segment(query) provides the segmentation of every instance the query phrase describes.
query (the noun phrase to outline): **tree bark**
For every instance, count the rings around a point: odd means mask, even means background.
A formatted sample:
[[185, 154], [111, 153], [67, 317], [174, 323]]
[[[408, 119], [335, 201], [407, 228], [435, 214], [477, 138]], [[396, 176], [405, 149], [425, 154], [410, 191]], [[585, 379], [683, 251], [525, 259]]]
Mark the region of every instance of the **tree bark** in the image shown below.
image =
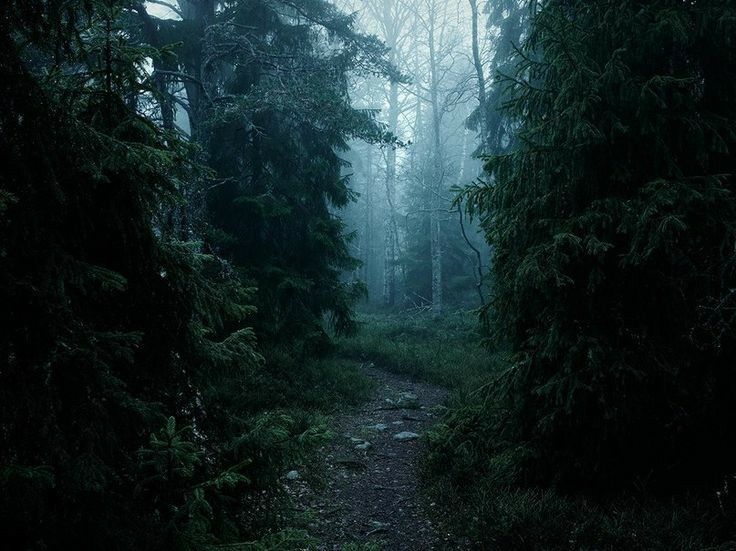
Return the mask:
[[[397, 286], [398, 228], [396, 217], [396, 181], [397, 163], [396, 150], [392, 147], [387, 150], [386, 161], [386, 191], [387, 209], [384, 224], [385, 233], [384, 254], [384, 279], [383, 300], [384, 306], [391, 307], [396, 304]], [[392, 65], [397, 65], [399, 36], [402, 31], [402, 22], [395, 17], [395, 0], [384, 0], [380, 12], [382, 20], [381, 24], [384, 30], [386, 45], [389, 49], [389, 60]], [[388, 105], [388, 128], [391, 133], [397, 135], [400, 106], [399, 101], [399, 83], [393, 78], [389, 84]]]
[[363, 264], [363, 279], [368, 287], [369, 292], [369, 296], [375, 287], [374, 282], [374, 235], [373, 231], [374, 225], [374, 192], [373, 188], [374, 184], [373, 167], [373, 149], [370, 145], [366, 150], [365, 185], [365, 202], [364, 221], [362, 258]]
[[440, 201], [443, 178], [443, 171], [441, 133], [441, 123], [442, 115], [439, 100], [439, 86], [438, 63], [435, 39], [436, 21], [436, 2], [433, 2], [430, 17], [428, 38], [429, 52], [430, 86], [430, 99], [432, 107], [432, 122], [433, 144], [432, 159], [433, 171], [430, 184], [430, 245], [431, 265], [432, 313], [434, 317], [441, 317], [443, 313], [443, 283], [441, 229], [440, 210], [441, 206]]
[[[388, 208], [385, 219], [384, 275], [384, 289], [383, 298], [385, 306], [394, 306], [396, 301], [397, 277], [397, 240], [398, 242], [396, 215], [396, 150], [391, 146], [386, 153], [386, 195]], [[392, 133], [396, 133], [398, 124], [399, 108], [399, 100], [398, 83], [392, 81], [390, 85], [389, 98], [389, 128]]]
[[477, 0], [468, 0], [471, 8], [472, 28], [472, 53], [474, 66], [478, 83], [478, 94], [479, 110], [480, 114], [479, 121], [481, 140], [481, 153], [487, 153], [488, 130], [487, 117], [487, 100], [486, 83], [483, 65], [480, 53], [479, 36], [479, 18]]

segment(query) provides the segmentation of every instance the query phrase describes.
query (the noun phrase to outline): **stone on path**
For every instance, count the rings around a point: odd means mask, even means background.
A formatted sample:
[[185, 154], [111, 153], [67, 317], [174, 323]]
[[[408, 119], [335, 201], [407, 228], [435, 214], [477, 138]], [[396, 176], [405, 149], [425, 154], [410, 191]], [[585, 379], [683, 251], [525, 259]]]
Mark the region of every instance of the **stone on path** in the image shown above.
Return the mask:
[[287, 480], [292, 481], [294, 481], [300, 479], [301, 477], [298, 471], [294, 470], [290, 471], [286, 474], [286, 476]]
[[355, 446], [355, 449], [361, 451], [366, 451], [371, 448], [371, 443], [366, 441], [364, 441], [364, 442]]
[[398, 433], [393, 436], [394, 439], [400, 441], [405, 441], [414, 440], [420, 438], [420, 435], [416, 433], [407, 431], [402, 432]]
[[385, 401], [387, 403], [391, 406], [396, 409], [419, 409], [422, 407], [418, 400], [418, 398], [416, 394], [409, 392], [401, 392], [396, 400], [390, 398], [386, 398]]
[[413, 393], [409, 392], [402, 392], [399, 396], [398, 405], [403, 408], [410, 409], [418, 409], [420, 406], [417, 395]]
[[373, 529], [369, 531], [366, 535], [372, 535], [379, 532], [383, 532], [387, 531], [390, 526], [388, 523], [377, 521], [373, 520], [375, 521], [371, 521], [371, 525]]
[[381, 432], [386, 430], [388, 427], [388, 425], [382, 423], [378, 423], [378, 424], [366, 426], [365, 428], [368, 430], [372, 430]]

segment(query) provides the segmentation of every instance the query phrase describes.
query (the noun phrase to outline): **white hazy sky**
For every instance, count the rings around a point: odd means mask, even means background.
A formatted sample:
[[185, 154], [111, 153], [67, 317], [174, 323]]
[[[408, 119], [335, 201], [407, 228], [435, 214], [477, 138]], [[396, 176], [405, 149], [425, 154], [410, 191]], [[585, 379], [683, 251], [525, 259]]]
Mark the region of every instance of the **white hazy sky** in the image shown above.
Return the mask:
[[[158, 18], [165, 19], [179, 19], [177, 15], [170, 9], [164, 6], [158, 4], [154, 4], [150, 2], [146, 2], [145, 6], [148, 13]], [[175, 5], [175, 1], [171, 3]]]

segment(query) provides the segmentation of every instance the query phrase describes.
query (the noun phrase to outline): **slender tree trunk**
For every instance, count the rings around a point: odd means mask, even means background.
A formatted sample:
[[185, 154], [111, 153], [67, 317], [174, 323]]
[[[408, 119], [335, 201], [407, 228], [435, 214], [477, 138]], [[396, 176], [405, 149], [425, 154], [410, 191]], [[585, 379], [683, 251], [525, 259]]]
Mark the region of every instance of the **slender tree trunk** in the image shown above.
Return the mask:
[[430, 239], [432, 298], [432, 312], [434, 317], [441, 317], [443, 313], [443, 283], [442, 260], [441, 225], [440, 213], [441, 203], [440, 202], [443, 178], [442, 148], [441, 139], [441, 107], [439, 103], [439, 85], [438, 64], [435, 40], [435, 14], [431, 13], [430, 19], [428, 43], [429, 47], [430, 89], [430, 98], [432, 106], [432, 122], [433, 144], [432, 158], [433, 162], [433, 172], [430, 183]]
[[431, 249], [432, 285], [432, 312], [435, 317], [441, 317], [443, 313], [443, 298], [442, 293], [443, 289], [442, 268], [441, 226], [439, 214], [439, 205], [435, 199], [430, 217]]
[[[420, 99], [422, 94], [421, 85], [418, 78], [415, 87], [415, 93], [416, 101], [413, 132], [415, 136], [419, 136], [424, 122], [423, 101]], [[410, 151], [410, 165], [412, 174], [418, 172], [418, 161], [417, 148], [413, 146]], [[414, 57], [414, 75], [420, 75], [420, 66], [418, 50], [415, 50]]]
[[480, 122], [481, 148], [481, 152], [486, 153], [488, 149], [487, 144], [489, 138], [488, 133], [487, 114], [487, 99], [486, 84], [484, 70], [480, 53], [479, 36], [479, 18], [477, 0], [468, 0], [471, 8], [472, 24], [472, 55], [478, 83], [478, 98], [480, 114], [479, 120]]
[[[383, 301], [385, 306], [392, 307], [396, 303], [398, 242], [396, 214], [396, 183], [397, 161], [395, 148], [390, 147], [387, 152], [386, 159], [386, 188], [387, 210], [384, 222], [385, 230], [384, 259], [384, 280]], [[397, 48], [400, 29], [393, 19], [394, 5], [394, 0], [384, 0], [382, 13], [385, 31], [385, 38], [386, 44], [389, 49], [389, 60], [392, 64], [397, 65]], [[388, 109], [388, 128], [394, 135], [398, 132], [399, 104], [399, 83], [392, 79], [389, 84]]]
[[[474, 263], [474, 276], [476, 280], [476, 289], [481, 307], [485, 306], [485, 298], [483, 293], [484, 279], [482, 259], [481, 251], [473, 244], [468, 235], [465, 226], [465, 213], [461, 203], [457, 209], [460, 233], [467, 246], [471, 249]], [[463, 135], [463, 142], [460, 168], [458, 172], [458, 176], [455, 186], [459, 188], [464, 185], [465, 169], [465, 160], [467, 157], [469, 129], [465, 128]]]
[[[395, 148], [389, 148], [386, 157], [386, 193], [388, 210], [385, 219], [384, 275], [384, 287], [383, 300], [385, 306], [394, 306], [396, 299], [397, 279], [396, 275], [397, 251], [397, 240], [398, 242], [396, 215], [396, 152]], [[393, 81], [390, 83], [389, 100], [389, 130], [393, 133], [397, 132], [399, 109], [399, 96], [398, 83]]]
[[373, 149], [370, 145], [367, 148], [366, 158], [364, 227], [363, 233], [364, 237], [363, 254], [362, 258], [363, 264], [363, 278], [368, 288], [370, 298], [374, 289], [373, 266], [374, 256], [373, 252], [374, 244], [374, 236], [373, 232], [374, 222], [374, 204]]

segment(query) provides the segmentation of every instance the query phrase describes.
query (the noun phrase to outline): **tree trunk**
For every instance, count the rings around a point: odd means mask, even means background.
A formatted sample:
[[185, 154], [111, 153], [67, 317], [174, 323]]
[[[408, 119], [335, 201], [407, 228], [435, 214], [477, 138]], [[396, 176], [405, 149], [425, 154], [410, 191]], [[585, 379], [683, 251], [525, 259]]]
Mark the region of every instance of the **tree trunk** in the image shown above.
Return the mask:
[[[391, 146], [386, 153], [386, 195], [388, 208], [385, 219], [384, 275], [384, 291], [383, 296], [384, 306], [395, 306], [397, 284], [396, 280], [397, 246], [398, 241], [396, 215], [396, 150]], [[394, 81], [390, 82], [389, 100], [389, 130], [393, 133], [397, 132], [399, 109], [399, 96], [398, 83]]]
[[477, 0], [469, 0], [472, 18], [472, 55], [478, 83], [478, 98], [480, 114], [479, 120], [481, 141], [481, 152], [486, 153], [488, 149], [487, 144], [489, 138], [488, 133], [487, 114], [487, 101], [486, 84], [482, 60], [480, 55], [478, 13], [478, 9]]
[[439, 103], [439, 86], [438, 63], [435, 40], [435, 14], [431, 13], [430, 19], [428, 43], [429, 47], [429, 64], [431, 85], [430, 98], [432, 106], [433, 157], [433, 171], [430, 184], [430, 239], [432, 298], [432, 314], [436, 317], [441, 317], [443, 313], [443, 284], [442, 261], [441, 225], [440, 214], [441, 202], [440, 202], [443, 179], [443, 171], [441, 133], [441, 107]]
[[374, 184], [373, 169], [373, 148], [370, 144], [366, 149], [365, 188], [365, 200], [364, 221], [362, 258], [363, 264], [363, 274], [362, 278], [368, 288], [370, 298], [375, 288], [374, 281], [374, 236], [373, 232], [374, 224], [374, 192], [373, 188]]

